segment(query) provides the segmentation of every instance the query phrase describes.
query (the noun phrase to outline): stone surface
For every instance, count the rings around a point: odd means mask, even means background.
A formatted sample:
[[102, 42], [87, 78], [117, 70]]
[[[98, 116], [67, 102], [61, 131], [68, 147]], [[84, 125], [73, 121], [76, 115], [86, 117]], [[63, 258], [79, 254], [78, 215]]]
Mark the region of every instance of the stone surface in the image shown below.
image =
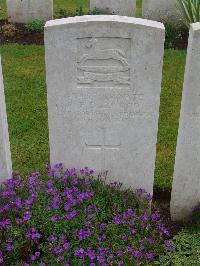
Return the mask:
[[7, 0], [7, 12], [10, 23], [11, 22], [25, 23], [35, 19], [38, 19], [46, 21], [52, 19], [53, 17], [53, 0]]
[[177, 24], [182, 24], [181, 21], [180, 11], [178, 9], [178, 1], [176, 0], [143, 0], [143, 4], [142, 9], [143, 18], [159, 21], [164, 22], [162, 23], [169, 22]]
[[86, 16], [50, 21], [46, 23], [45, 32], [45, 40], [48, 98], [50, 146], [51, 163], [64, 162], [65, 166], [78, 168], [88, 166], [98, 171], [109, 170], [109, 177], [114, 180], [121, 181], [126, 185], [136, 188], [143, 187], [151, 194], [153, 187], [155, 156], [160, 95], [164, 37], [164, 27], [161, 23], [135, 18], [105, 15], [103, 16]]
[[117, 15], [130, 16], [134, 16], [136, 11], [136, 0], [90, 0], [90, 9], [92, 10], [96, 8], [104, 10], [108, 10], [110, 14], [111, 13]]
[[7, 118], [5, 101], [4, 90], [3, 79], [1, 63], [1, 57], [0, 59], [0, 182], [11, 177], [12, 173], [11, 155], [10, 150], [9, 136], [8, 131]]
[[171, 215], [174, 220], [188, 219], [192, 212], [192, 208], [200, 202], [200, 75], [199, 77], [200, 69], [200, 23], [191, 24], [186, 66], [181, 111], [180, 117], [178, 138], [173, 183], [171, 205]]

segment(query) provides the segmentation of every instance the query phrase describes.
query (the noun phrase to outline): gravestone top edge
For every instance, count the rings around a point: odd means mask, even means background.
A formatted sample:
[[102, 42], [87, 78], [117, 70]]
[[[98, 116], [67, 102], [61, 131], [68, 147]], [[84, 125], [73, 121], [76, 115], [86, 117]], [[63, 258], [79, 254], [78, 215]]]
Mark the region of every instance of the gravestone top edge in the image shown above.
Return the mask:
[[47, 29], [50, 27], [60, 26], [64, 25], [68, 25], [78, 23], [97, 22], [115, 22], [128, 23], [143, 26], [155, 28], [163, 30], [165, 30], [164, 24], [160, 22], [144, 19], [132, 17], [123, 16], [115, 15], [86, 15], [84, 16], [80, 16], [65, 18], [47, 21], [45, 25], [46, 30]]
[[200, 22], [195, 22], [197, 23], [193, 23], [190, 25], [190, 29], [192, 29], [194, 31], [200, 31]]

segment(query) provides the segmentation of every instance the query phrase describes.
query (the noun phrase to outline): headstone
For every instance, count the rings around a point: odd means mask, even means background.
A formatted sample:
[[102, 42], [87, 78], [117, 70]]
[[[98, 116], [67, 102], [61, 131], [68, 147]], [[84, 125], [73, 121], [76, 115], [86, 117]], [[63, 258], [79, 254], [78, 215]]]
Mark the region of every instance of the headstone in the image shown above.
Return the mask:
[[151, 20], [160, 21], [164, 23], [167, 22], [167, 23], [178, 24], [182, 24], [181, 21], [181, 17], [180, 12], [178, 8], [179, 5], [177, 0], [143, 0], [142, 10], [142, 14], [143, 18], [149, 19]]
[[47, 77], [50, 145], [50, 153], [51, 163], [64, 162], [65, 166], [79, 168], [83, 166], [94, 168], [98, 172], [109, 169], [109, 175], [113, 180], [122, 182], [126, 185], [136, 188], [142, 187], [152, 194], [153, 186], [156, 144], [158, 123], [164, 38], [164, 27], [161, 23], [134, 18], [108, 15], [84, 16], [51, 21], [46, 23], [45, 32], [46, 61]]
[[4, 180], [10, 178], [12, 174], [12, 167], [11, 158], [10, 147], [8, 130], [7, 119], [6, 109], [4, 92], [3, 77], [1, 63], [1, 58], [0, 61], [0, 183]]
[[8, 18], [9, 22], [24, 23], [37, 19], [43, 20], [45, 21], [49, 20], [53, 18], [53, 0], [7, 0], [7, 8]]
[[175, 164], [173, 185], [172, 189], [171, 210], [171, 215], [173, 220], [181, 220], [189, 218], [192, 212], [193, 207], [200, 203], [200, 84], [200, 79], [199, 75], [200, 71], [200, 23], [195, 23], [191, 25], [190, 32], [187, 56], [187, 60], [185, 74], [184, 86], [183, 90], [182, 103], [180, 118], [178, 138]]
[[108, 11], [110, 13], [114, 15], [131, 16], [135, 16], [136, 8], [136, 0], [90, 0], [90, 10], [94, 10], [96, 8], [102, 10]]

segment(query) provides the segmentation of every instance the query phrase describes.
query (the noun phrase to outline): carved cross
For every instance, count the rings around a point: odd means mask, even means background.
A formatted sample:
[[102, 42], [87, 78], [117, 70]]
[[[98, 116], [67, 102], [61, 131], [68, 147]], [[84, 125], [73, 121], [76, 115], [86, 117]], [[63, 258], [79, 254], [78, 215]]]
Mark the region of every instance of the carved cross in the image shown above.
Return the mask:
[[120, 149], [121, 143], [117, 144], [118, 145], [106, 144], [106, 128], [102, 128], [103, 139], [102, 143], [92, 144], [85, 143], [87, 149], [90, 150], [100, 150], [102, 154], [102, 170], [107, 170], [105, 169], [106, 157], [106, 150], [110, 150], [119, 151]]

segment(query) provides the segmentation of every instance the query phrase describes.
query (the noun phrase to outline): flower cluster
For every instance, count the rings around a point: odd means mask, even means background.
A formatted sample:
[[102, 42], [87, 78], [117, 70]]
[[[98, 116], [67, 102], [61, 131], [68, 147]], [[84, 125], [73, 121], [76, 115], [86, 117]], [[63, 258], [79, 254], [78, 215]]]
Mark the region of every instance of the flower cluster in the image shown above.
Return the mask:
[[[170, 236], [168, 231], [162, 223], [158, 213], [149, 214], [148, 203], [152, 197], [142, 189], [138, 189], [135, 194], [129, 190], [121, 190], [121, 185], [117, 183], [107, 184], [99, 179], [93, 178], [94, 171], [86, 167], [78, 171], [74, 169], [64, 169], [60, 162], [53, 167], [46, 163], [47, 176], [43, 176], [39, 173], [34, 173], [24, 180], [15, 174], [12, 179], [5, 182], [1, 188], [0, 193], [0, 265], [38, 265], [42, 266], [49, 265], [119, 265], [127, 265], [128, 261], [130, 265], [141, 264], [147, 264], [151, 261], [157, 260], [159, 256], [167, 252], [173, 252], [173, 247], [169, 240]], [[144, 200], [148, 202], [144, 209]], [[137, 196], [141, 197], [140, 202]]]

